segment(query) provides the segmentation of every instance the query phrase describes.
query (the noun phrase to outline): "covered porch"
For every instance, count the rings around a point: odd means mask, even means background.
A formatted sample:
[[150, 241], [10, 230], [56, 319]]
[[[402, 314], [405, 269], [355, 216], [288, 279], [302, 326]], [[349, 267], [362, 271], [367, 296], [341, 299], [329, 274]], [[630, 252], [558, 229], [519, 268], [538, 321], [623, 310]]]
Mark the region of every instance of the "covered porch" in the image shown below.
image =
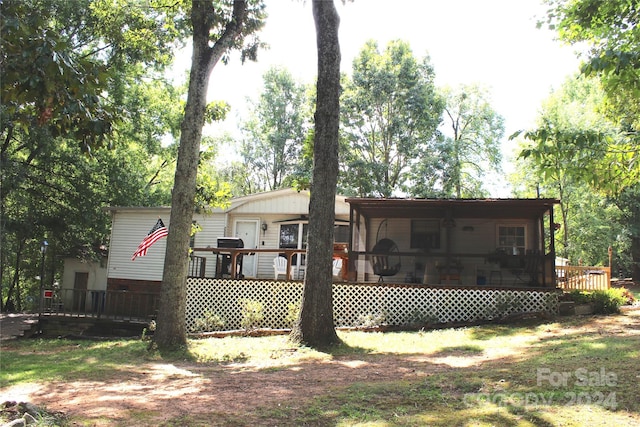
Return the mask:
[[556, 288], [556, 282], [554, 233], [557, 228], [553, 216], [553, 207], [560, 202], [556, 199], [417, 199], [347, 198], [350, 208], [350, 223], [351, 237], [348, 254], [348, 276], [350, 281], [363, 282], [411, 283], [427, 285]]

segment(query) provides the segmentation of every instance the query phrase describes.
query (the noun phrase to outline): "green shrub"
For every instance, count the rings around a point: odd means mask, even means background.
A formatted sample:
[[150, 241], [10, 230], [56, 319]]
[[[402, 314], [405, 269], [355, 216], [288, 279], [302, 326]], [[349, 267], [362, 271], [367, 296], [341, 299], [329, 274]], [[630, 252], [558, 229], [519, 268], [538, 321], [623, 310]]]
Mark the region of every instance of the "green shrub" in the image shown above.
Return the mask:
[[594, 313], [599, 314], [605, 314], [620, 313], [620, 306], [626, 304], [627, 299], [623, 290], [616, 288], [611, 288], [611, 289], [600, 291], [594, 291], [591, 296], [594, 307]]
[[291, 327], [293, 327], [298, 318], [300, 309], [300, 304], [297, 304], [293, 302], [289, 303], [287, 307], [288, 311], [287, 310], [287, 315], [285, 318], [285, 322]]
[[361, 327], [369, 328], [376, 327], [383, 325], [386, 321], [386, 317], [384, 313], [379, 313], [375, 314], [372, 313], [368, 314], [363, 314], [359, 316], [356, 322], [356, 326]]
[[577, 304], [588, 304], [592, 302], [592, 297], [590, 292], [577, 290], [571, 290], [567, 295]]
[[242, 328], [248, 331], [252, 329], [256, 329], [264, 319], [264, 306], [261, 302], [253, 300], [246, 299], [242, 299], [240, 302], [242, 306], [241, 312], [242, 318], [240, 323]]
[[594, 314], [605, 314], [620, 313], [620, 306], [627, 304], [628, 298], [625, 289], [615, 288], [604, 290], [599, 290], [591, 292], [575, 290], [567, 293], [576, 304], [593, 304], [593, 310]]
[[223, 319], [219, 316], [207, 310], [202, 317], [195, 319], [193, 329], [192, 327], [192, 332], [209, 332], [213, 331], [220, 330], [224, 327], [225, 323]]

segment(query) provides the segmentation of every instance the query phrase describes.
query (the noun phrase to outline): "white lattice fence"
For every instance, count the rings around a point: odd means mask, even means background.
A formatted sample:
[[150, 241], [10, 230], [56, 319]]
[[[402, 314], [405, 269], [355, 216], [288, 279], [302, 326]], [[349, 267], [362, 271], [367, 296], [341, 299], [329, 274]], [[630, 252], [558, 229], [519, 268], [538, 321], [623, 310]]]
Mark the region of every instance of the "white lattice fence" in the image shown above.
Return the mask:
[[262, 326], [270, 328], [286, 328], [291, 327], [284, 321], [287, 316], [289, 303], [299, 303], [301, 298], [303, 285], [299, 282], [284, 282], [265, 280], [245, 280], [202, 278], [187, 278], [186, 316], [187, 331], [193, 331], [196, 319], [202, 317], [208, 311], [221, 317], [225, 322], [225, 329], [233, 330], [241, 328], [241, 317], [242, 301], [246, 300], [259, 301], [264, 305], [264, 320]]
[[[557, 312], [558, 294], [552, 290], [510, 289], [450, 288], [377, 284], [334, 284], [333, 297], [335, 327], [359, 326], [368, 320], [393, 325], [405, 325], [428, 320], [442, 322], [464, 322], [494, 318], [517, 312]], [[260, 301], [264, 307], [264, 320], [261, 327], [280, 329], [291, 327], [286, 321], [290, 303], [299, 304], [303, 288], [302, 282], [284, 282], [268, 280], [243, 280], [200, 278], [189, 278], [187, 283], [186, 324], [189, 331], [193, 330], [197, 318], [202, 317], [208, 311], [225, 319], [225, 329], [240, 329], [242, 300]]]
[[468, 288], [448, 288], [419, 286], [413, 287], [388, 285], [334, 284], [334, 317], [336, 326], [351, 326], [360, 325], [365, 318], [382, 319], [388, 325], [405, 325], [428, 320], [440, 322], [465, 322], [483, 319], [491, 319], [517, 312], [557, 312], [558, 293], [542, 290], [490, 289]]

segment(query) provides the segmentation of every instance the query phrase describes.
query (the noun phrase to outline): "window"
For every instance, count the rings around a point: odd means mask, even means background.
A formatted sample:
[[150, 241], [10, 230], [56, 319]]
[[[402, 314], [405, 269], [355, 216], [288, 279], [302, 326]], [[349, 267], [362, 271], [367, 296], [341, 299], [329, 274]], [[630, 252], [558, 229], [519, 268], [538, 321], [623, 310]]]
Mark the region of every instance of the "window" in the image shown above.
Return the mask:
[[437, 220], [411, 220], [411, 230], [410, 247], [413, 249], [424, 249], [422, 250], [436, 249], [440, 249], [440, 222]]
[[[302, 249], [306, 251], [308, 239], [308, 223], [304, 222], [297, 222], [295, 223], [284, 223], [280, 225], [279, 240], [279, 248], [288, 249]], [[345, 245], [349, 243], [349, 225], [337, 224], [334, 227], [334, 243], [340, 243]], [[305, 256], [303, 253], [300, 257], [301, 261], [298, 264], [298, 254], [294, 254], [292, 257], [292, 263], [296, 265], [304, 265], [305, 261]]]
[[526, 227], [523, 225], [498, 225], [498, 249], [510, 255], [521, 255], [525, 254], [526, 242]]
[[298, 247], [299, 224], [284, 224], [280, 228], [279, 248], [297, 249]]
[[334, 228], [334, 243], [349, 243], [349, 226], [347, 225], [335, 225]]
[[[291, 224], [281, 224], [280, 228], [279, 245], [280, 248], [291, 249], [307, 249], [307, 243], [308, 223], [293, 223]], [[298, 266], [304, 265], [305, 259], [305, 255], [300, 256], [302, 262], [298, 263], [298, 254], [294, 254], [292, 258], [292, 263]]]
[[[293, 223], [291, 224], [283, 224], [280, 226], [279, 247], [281, 248], [294, 249], [306, 249], [307, 243], [308, 223]], [[334, 225], [334, 243], [349, 243], [349, 225]], [[302, 226], [302, 236], [299, 235], [301, 224]]]

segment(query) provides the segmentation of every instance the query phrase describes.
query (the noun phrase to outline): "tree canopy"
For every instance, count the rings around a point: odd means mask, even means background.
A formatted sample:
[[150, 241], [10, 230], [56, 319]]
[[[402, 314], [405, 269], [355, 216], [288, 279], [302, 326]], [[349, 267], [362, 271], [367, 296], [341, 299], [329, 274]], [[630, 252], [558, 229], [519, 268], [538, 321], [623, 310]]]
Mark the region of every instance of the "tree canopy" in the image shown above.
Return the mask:
[[[169, 61], [179, 33], [180, 19], [175, 9], [167, 8], [167, 2], [153, 1], [147, 9], [132, 6], [129, 2], [116, 3], [92, 0], [72, 0], [65, 2], [46, 0], [7, 0], [2, 5], [0, 63], [2, 104], [0, 108], [0, 194], [1, 282], [4, 290], [8, 289], [11, 305], [21, 306], [21, 297], [30, 291], [38, 267], [40, 241], [50, 241], [46, 279], [49, 286], [54, 280], [54, 266], [64, 256], [98, 257], [107, 242], [109, 219], [101, 207], [111, 204], [133, 204], [150, 205], [166, 203], [169, 186], [160, 189], [151, 178], [167, 160], [168, 152], [160, 146], [160, 135], [176, 132], [175, 110], [179, 108], [178, 95], [158, 74]], [[146, 80], [151, 74], [156, 79], [152, 86]], [[96, 150], [101, 147], [110, 147], [111, 151]]]
[[274, 190], [286, 185], [290, 186], [294, 175], [299, 174], [302, 163], [303, 142], [307, 134], [311, 119], [308, 107], [309, 102], [304, 85], [295, 81], [290, 72], [282, 68], [275, 67], [268, 70], [263, 76], [264, 88], [257, 102], [253, 104], [250, 118], [244, 123], [245, 135], [241, 152], [245, 164], [254, 171], [253, 175], [258, 190]]
[[585, 76], [598, 78], [605, 94], [600, 111], [618, 126], [619, 134], [615, 141], [607, 140], [600, 141], [604, 145], [610, 145], [599, 168], [601, 175], [599, 182], [607, 182], [616, 184], [605, 189], [609, 191], [618, 192], [628, 185], [632, 185], [640, 180], [640, 148], [638, 130], [640, 123], [640, 30], [640, 10], [636, 2], [625, 0], [614, 0], [605, 2], [596, 0], [580, 0], [569, 2], [558, 0], [548, 0], [549, 9], [546, 21], [540, 23], [556, 30], [560, 39], [583, 48], [584, 62], [580, 70]]
[[438, 91], [445, 103], [442, 133], [434, 145], [429, 156], [422, 156], [412, 170], [411, 179], [406, 187], [406, 192], [414, 196], [458, 198], [467, 197], [483, 197], [488, 193], [483, 187], [487, 175], [492, 172], [500, 173], [501, 169], [501, 141], [504, 131], [504, 119], [491, 107], [488, 91], [475, 83], [454, 88], [446, 87]]
[[444, 103], [437, 94], [434, 82], [435, 73], [428, 57], [419, 59], [414, 56], [407, 42], [397, 40], [389, 43], [384, 51], [380, 51], [375, 41], [368, 41], [354, 60], [352, 78], [345, 81], [342, 99], [342, 113], [343, 133], [348, 148], [341, 154], [341, 193], [363, 196], [377, 196], [388, 197], [400, 190], [401, 186], [407, 179], [411, 166], [430, 154], [440, 121]]
[[[637, 185], [620, 185], [624, 179], [613, 182], [602, 181], [607, 176], [609, 151], [616, 146], [618, 139], [623, 138], [614, 122], [602, 113], [600, 109], [605, 94], [597, 78], [574, 77], [566, 80], [563, 86], [552, 94], [543, 104], [536, 129], [524, 133], [524, 144], [520, 150], [519, 165], [536, 180], [532, 183], [529, 179], [529, 188], [537, 187], [540, 193], [559, 198], [562, 227], [559, 231], [558, 253], [576, 262], [580, 260], [586, 263], [604, 263], [608, 245], [616, 249], [620, 269], [630, 270], [630, 257], [640, 258], [640, 252], [630, 251], [638, 237], [640, 229], [632, 224], [638, 221], [636, 214], [638, 201], [627, 195], [637, 193]], [[602, 191], [614, 187], [623, 188], [615, 192]]]

